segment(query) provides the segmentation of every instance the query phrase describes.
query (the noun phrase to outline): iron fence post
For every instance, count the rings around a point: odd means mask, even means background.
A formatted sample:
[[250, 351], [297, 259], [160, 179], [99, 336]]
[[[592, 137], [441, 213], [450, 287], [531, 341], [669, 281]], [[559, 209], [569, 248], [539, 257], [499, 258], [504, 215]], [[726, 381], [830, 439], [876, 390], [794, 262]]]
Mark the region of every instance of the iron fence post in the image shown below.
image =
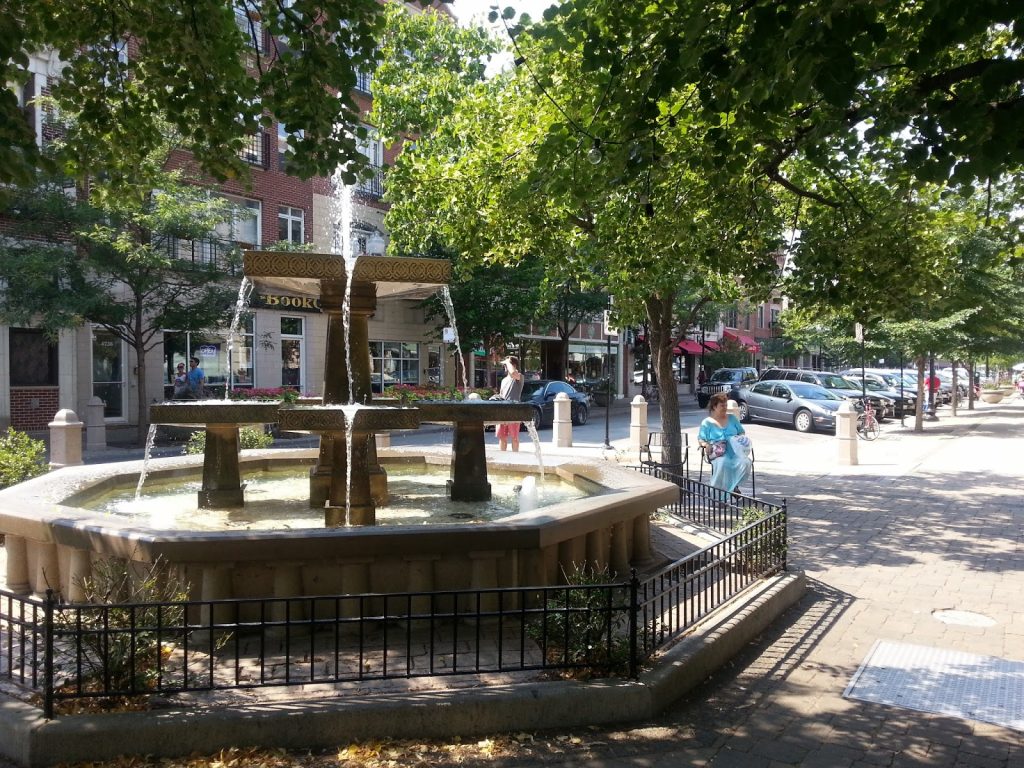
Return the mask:
[[639, 610], [638, 597], [639, 580], [637, 576], [636, 569], [632, 569], [630, 583], [629, 626], [630, 657], [629, 662], [629, 677], [635, 680], [638, 676], [638, 628], [639, 624], [638, 617]]
[[783, 549], [782, 556], [782, 566], [784, 571], [787, 570], [788, 542], [788, 519], [787, 502], [784, 498], [781, 503], [781, 507], [783, 519], [782, 536], [783, 541], [782, 545]]
[[52, 588], [47, 588], [44, 603], [44, 676], [43, 680], [44, 692], [44, 718], [53, 720], [54, 714], [54, 693], [53, 689], [54, 673], [54, 653], [53, 644], [54, 612], [55, 600]]

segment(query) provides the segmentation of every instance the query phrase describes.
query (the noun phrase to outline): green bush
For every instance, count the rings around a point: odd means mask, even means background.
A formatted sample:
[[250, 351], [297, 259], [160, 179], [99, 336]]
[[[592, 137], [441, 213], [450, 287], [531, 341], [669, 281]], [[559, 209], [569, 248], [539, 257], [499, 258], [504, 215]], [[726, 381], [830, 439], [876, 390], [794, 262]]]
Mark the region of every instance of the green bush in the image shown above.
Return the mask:
[[570, 571], [563, 573], [567, 585], [548, 592], [547, 612], [533, 616], [526, 629], [528, 636], [540, 645], [548, 661], [556, 665], [578, 666], [573, 675], [583, 677], [605, 674], [623, 674], [628, 670], [629, 658], [628, 613], [620, 608], [628, 602], [628, 587], [611, 585], [611, 601], [607, 590], [594, 590], [587, 587], [613, 584], [615, 579], [606, 566], [601, 569], [575, 563]]
[[57, 643], [54, 661], [59, 673], [73, 679], [78, 674], [88, 691], [98, 685], [115, 692], [142, 693], [151, 689], [161, 674], [167, 682], [168, 674], [166, 660], [185, 638], [185, 608], [182, 602], [188, 599], [189, 586], [177, 572], [160, 559], [150, 564], [130, 564], [124, 560], [109, 558], [93, 562], [91, 576], [75, 581], [83, 591], [86, 604], [64, 605], [55, 612], [54, 619], [59, 637], [65, 633], [81, 641], [68, 645]]
[[26, 434], [9, 427], [5, 435], [0, 436], [0, 488], [4, 488], [45, 473], [47, 469], [45, 454], [45, 442], [31, 438]]
[[[273, 436], [265, 432], [262, 427], [242, 427], [239, 435], [240, 449], [258, 449], [270, 447], [273, 443]], [[184, 447], [183, 453], [187, 455], [202, 454], [205, 449], [205, 430], [199, 430], [192, 433]]]

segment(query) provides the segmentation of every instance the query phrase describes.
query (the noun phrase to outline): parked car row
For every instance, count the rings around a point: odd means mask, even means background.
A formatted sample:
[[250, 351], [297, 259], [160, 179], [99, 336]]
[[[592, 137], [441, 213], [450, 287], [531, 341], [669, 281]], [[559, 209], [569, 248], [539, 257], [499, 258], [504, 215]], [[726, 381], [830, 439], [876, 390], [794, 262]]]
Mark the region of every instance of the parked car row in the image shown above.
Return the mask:
[[795, 368], [771, 367], [759, 374], [753, 367], [719, 368], [697, 391], [698, 404], [705, 408], [712, 395], [722, 391], [738, 404], [741, 420], [761, 419], [767, 421], [790, 423], [800, 432], [835, 428], [835, 413], [844, 401], [851, 402], [857, 410], [862, 410], [864, 400], [872, 405], [879, 422], [891, 417], [901, 417], [917, 413], [917, 380], [907, 372], [852, 368], [837, 373]]

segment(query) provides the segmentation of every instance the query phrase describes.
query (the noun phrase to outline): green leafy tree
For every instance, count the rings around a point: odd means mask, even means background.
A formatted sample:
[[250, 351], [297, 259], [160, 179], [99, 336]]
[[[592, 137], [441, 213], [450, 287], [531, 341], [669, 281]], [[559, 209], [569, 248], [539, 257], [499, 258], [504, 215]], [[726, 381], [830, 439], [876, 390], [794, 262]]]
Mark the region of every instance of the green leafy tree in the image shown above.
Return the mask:
[[[42, 3], [29, 0], [12, 0], [5, 4], [5, 21], [0, 38], [0, 81], [23, 84], [31, 53], [55, 51], [65, 65], [52, 93], [61, 108], [80, 113], [59, 160], [78, 177], [101, 172], [113, 177], [134, 175], [133, 169], [163, 143], [163, 123], [174, 125], [180, 135], [182, 148], [190, 151], [204, 170], [218, 178], [246, 177], [247, 168], [238, 155], [260, 128], [280, 121], [290, 130], [289, 171], [302, 176], [329, 175], [341, 165], [350, 184], [363, 161], [356, 147], [361, 111], [351, 94], [356, 82], [356, 68], [372, 68], [382, 6], [375, 0], [300, 0], [290, 3], [267, 0], [211, 0], [197, 4], [160, 0], [128, 0], [118, 3]], [[0, 182], [30, 182], [32, 169], [47, 162], [36, 146], [34, 133], [23, 118], [14, 91], [0, 88]]]
[[[996, 178], [1024, 162], [1024, 148], [1019, 141], [1024, 121], [1019, 105], [1024, 69], [1019, 53], [1024, 39], [1024, 11], [1019, 4], [996, 2], [966, 4], [958, 0], [895, 0], [883, 3], [848, 3], [841, 0], [799, 0], [782, 3], [709, 3], [699, 0], [625, 4], [614, 0], [565, 0], [544, 12], [544, 24], [533, 25], [509, 8], [500, 13], [518, 50], [532, 63], [532, 44], [539, 46], [538, 57], [557, 60], [582, 54], [581, 70], [597, 84], [571, 133], [601, 141], [604, 152], [635, 158], [631, 174], [642, 177], [665, 153], [666, 123], [683, 122], [708, 148], [708, 169], [746, 165], [808, 199], [830, 200], [814, 184], [853, 158], [871, 152], [877, 142], [897, 145], [902, 167], [921, 180], [966, 182]], [[820, 169], [812, 184], [801, 185], [786, 176], [786, 163], [799, 154]], [[560, 144], [566, 126], [551, 124], [546, 135], [552, 146]]]
[[[380, 68], [376, 95], [383, 124], [422, 126], [414, 151], [403, 153], [389, 177], [389, 227], [397, 250], [420, 251], [436, 240], [459, 253], [465, 263], [518, 265], [529, 257], [543, 260], [546, 282], [555, 287], [574, 279], [582, 291], [615, 296], [615, 326], [625, 326], [646, 316], [659, 380], [671, 381], [674, 343], [693, 317], [680, 324], [676, 309], [681, 284], [699, 285], [704, 299], [732, 300], [742, 292], [753, 298], [764, 294], [775, 280], [778, 219], [769, 186], [753, 178], [707, 173], [700, 142], [677, 123], [663, 162], [638, 178], [624, 169], [632, 160], [615, 155], [605, 163], [599, 148], [581, 140], [571, 117], [600, 86], [575, 50], [570, 58], [539, 61], [538, 66], [483, 81], [466, 82], [447, 112], [427, 119], [394, 117], [389, 105], [394, 102], [407, 108], [414, 100], [401, 94], [423, 90], [416, 79], [388, 78], [388, 72], [416, 70], [416, 65]], [[662, 405], [663, 426], [667, 435], [679, 435], [677, 402], [671, 398]]]
[[216, 224], [230, 216], [232, 208], [226, 200], [208, 195], [201, 187], [184, 183], [179, 173], [164, 173], [157, 193], [141, 186], [131, 194], [122, 185], [112, 191], [105, 182], [92, 186], [88, 198], [81, 194], [73, 198], [59, 185], [50, 183], [19, 191], [0, 216], [9, 219], [11, 236], [0, 243], [0, 275], [8, 286], [0, 298], [0, 320], [9, 325], [37, 325], [53, 336], [61, 329], [92, 322], [106, 329], [132, 349], [138, 384], [138, 422], [142, 438], [148, 425], [147, 353], [161, 344], [163, 329], [194, 331], [224, 326], [228, 318], [237, 288], [222, 279], [240, 254], [224, 251], [221, 262], [196, 263], [175, 258], [175, 241], [208, 238]]

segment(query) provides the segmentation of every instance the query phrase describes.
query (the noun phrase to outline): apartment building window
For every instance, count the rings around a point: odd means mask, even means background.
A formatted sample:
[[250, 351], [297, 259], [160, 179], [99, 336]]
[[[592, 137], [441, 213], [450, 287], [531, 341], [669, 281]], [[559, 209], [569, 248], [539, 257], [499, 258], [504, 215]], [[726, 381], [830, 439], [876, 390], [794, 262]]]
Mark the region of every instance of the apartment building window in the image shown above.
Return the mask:
[[302, 130], [292, 131], [282, 123], [278, 123], [277, 130], [277, 169], [285, 173], [288, 169], [288, 159], [289, 155], [293, 155], [295, 151], [295, 142], [293, 138], [297, 139], [302, 138], [304, 134]]
[[291, 243], [300, 244], [304, 242], [304, 209], [285, 206], [278, 206], [278, 240]]
[[372, 95], [372, 73], [358, 68], [355, 70], [356, 80], [356, 90], [368, 95]]
[[725, 325], [732, 328], [738, 328], [738, 308], [732, 308], [726, 312]]
[[384, 388], [398, 384], [415, 385], [419, 383], [419, 347], [417, 343], [401, 342], [370, 342], [370, 348], [372, 367], [371, 381], [373, 390], [379, 392]]
[[757, 327], [762, 329], [765, 328], [765, 309], [764, 305], [759, 305], [757, 312], [758, 318], [757, 323]]
[[365, 126], [368, 136], [364, 139], [357, 140], [357, 149], [367, 160], [372, 175], [359, 181], [357, 191], [368, 196], [378, 198], [383, 195], [383, 145], [376, 133], [375, 129], [369, 126]]
[[259, 246], [261, 242], [261, 201], [228, 196], [224, 196], [236, 205], [237, 207], [232, 219], [216, 226], [216, 235], [222, 239], [252, 246]]
[[262, 54], [265, 50], [263, 27], [257, 11], [247, 9], [244, 3], [235, 4], [235, 20], [239, 30], [245, 39], [248, 46]]

